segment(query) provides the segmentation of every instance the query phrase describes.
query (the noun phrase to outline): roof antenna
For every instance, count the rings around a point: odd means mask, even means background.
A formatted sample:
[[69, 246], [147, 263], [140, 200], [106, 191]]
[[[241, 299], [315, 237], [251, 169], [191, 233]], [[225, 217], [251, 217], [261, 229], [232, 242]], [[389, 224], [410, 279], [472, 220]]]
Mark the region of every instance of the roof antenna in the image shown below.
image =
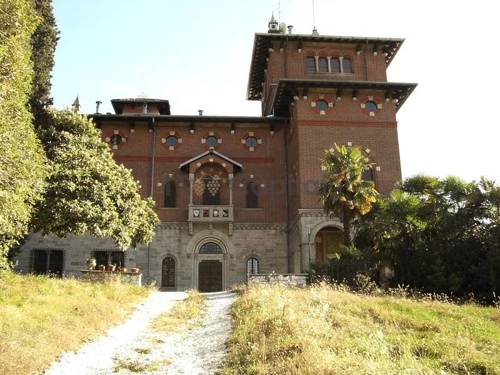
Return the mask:
[[318, 36], [319, 34], [316, 28], [315, 15], [315, 0], [312, 0], [312, 4], [313, 22], [313, 29], [312, 33], [313, 35]]

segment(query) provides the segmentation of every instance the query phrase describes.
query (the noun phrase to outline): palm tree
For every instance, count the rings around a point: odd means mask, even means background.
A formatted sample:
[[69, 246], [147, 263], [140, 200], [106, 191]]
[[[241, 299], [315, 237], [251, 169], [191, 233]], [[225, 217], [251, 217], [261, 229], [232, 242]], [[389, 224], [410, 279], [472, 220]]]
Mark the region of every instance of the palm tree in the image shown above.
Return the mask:
[[335, 144], [333, 148], [325, 151], [325, 155], [321, 163], [321, 167], [325, 174], [325, 181], [321, 183], [319, 187], [320, 199], [327, 214], [332, 216], [335, 215], [339, 217], [343, 224], [344, 245], [349, 247], [352, 243], [352, 223], [356, 218], [369, 212], [376, 201], [379, 194], [375, 188], [374, 181], [363, 180], [363, 172], [371, 170], [373, 165], [365, 152], [361, 149], [357, 147], [348, 147]]

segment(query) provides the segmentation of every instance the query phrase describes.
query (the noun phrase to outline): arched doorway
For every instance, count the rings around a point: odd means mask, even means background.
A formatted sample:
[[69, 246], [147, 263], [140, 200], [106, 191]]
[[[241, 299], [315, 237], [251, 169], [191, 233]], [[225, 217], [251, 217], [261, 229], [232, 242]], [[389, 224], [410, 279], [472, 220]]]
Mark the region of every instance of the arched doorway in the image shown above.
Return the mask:
[[162, 266], [162, 272], [161, 287], [164, 288], [174, 288], [175, 286], [175, 260], [172, 256], [168, 256], [163, 259]]
[[317, 232], [314, 243], [315, 249], [315, 258], [314, 260], [316, 264], [320, 264], [327, 263], [329, 260], [339, 256], [341, 251], [341, 247], [343, 244], [343, 232], [339, 228], [335, 227], [328, 226], [328, 227], [323, 228]]
[[211, 242], [205, 242], [199, 249], [198, 254], [204, 258], [200, 259], [198, 265], [198, 288], [200, 292], [215, 292], [223, 290], [223, 268], [222, 259], [217, 259], [223, 255], [223, 249], [218, 243], [210, 241]]

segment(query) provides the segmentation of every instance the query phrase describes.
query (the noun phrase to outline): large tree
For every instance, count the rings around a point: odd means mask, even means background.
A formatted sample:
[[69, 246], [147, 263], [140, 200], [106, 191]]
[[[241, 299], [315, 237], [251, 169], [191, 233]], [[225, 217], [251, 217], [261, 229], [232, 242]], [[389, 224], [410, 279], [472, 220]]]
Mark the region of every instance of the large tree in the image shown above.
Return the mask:
[[43, 151], [33, 129], [32, 118], [27, 106], [32, 80], [32, 70], [30, 40], [39, 20], [36, 16], [31, 0], [0, 0], [0, 270], [7, 266], [5, 255], [9, 248], [16, 245], [28, 230], [28, 226], [31, 220], [34, 205], [41, 197], [41, 193], [43, 189], [45, 172]]
[[442, 292], [458, 295], [464, 295], [472, 292], [486, 299], [493, 299], [493, 293], [499, 293], [500, 285], [500, 187], [491, 181], [483, 179], [479, 182], [466, 182], [453, 176], [443, 179], [426, 176], [416, 176], [406, 180], [388, 197], [378, 202], [373, 211], [362, 220], [361, 230], [356, 243], [366, 253], [372, 252], [374, 261], [394, 269], [393, 285], [404, 284], [431, 292]]
[[357, 147], [349, 147], [341, 145], [334, 145], [334, 147], [325, 151], [325, 155], [321, 163], [321, 167], [325, 174], [325, 180], [320, 184], [319, 188], [320, 198], [326, 213], [331, 216], [335, 215], [339, 217], [343, 224], [344, 245], [349, 247], [352, 243], [352, 223], [358, 217], [367, 213], [371, 210], [373, 203], [377, 201], [378, 193], [375, 188], [373, 181], [364, 180], [363, 177], [364, 172], [370, 170], [373, 166], [365, 152]]
[[141, 243], [147, 243], [152, 240], [158, 219], [153, 209], [154, 203], [151, 199], [142, 199], [138, 191], [140, 187], [129, 170], [115, 162], [107, 144], [102, 141], [100, 132], [92, 121], [81, 115], [70, 111], [48, 110], [44, 121], [46, 125], [39, 130], [39, 135], [48, 158], [49, 172], [44, 200], [40, 202], [33, 225], [34, 229], [45, 234], [52, 233], [62, 237], [70, 233], [77, 235], [88, 234], [104, 237], [112, 237], [120, 247], [125, 248]]
[[51, 96], [51, 74], [54, 64], [54, 56], [59, 34], [53, 13], [52, 0], [34, 0], [35, 9], [39, 19], [38, 25], [31, 38], [33, 69], [34, 67], [32, 88], [29, 102], [31, 110], [35, 117], [35, 125], [40, 127], [40, 116], [43, 116], [43, 110], [52, 104], [53, 100]]

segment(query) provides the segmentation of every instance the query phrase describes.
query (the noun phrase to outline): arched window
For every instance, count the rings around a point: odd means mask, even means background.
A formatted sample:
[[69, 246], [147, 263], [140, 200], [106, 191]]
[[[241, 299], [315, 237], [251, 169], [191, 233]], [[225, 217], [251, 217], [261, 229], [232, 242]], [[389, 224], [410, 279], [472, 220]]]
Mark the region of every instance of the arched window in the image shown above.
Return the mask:
[[326, 58], [322, 57], [318, 59], [318, 72], [323, 73], [327, 73], [328, 71], [328, 61]]
[[364, 170], [362, 173], [362, 179], [366, 181], [374, 181], [374, 173], [372, 168], [371, 168]]
[[199, 254], [222, 254], [223, 252], [222, 248], [216, 243], [214, 242], [206, 242], [201, 246], [199, 250]]
[[352, 60], [349, 58], [344, 58], [342, 63], [343, 65], [343, 73], [353, 73]]
[[207, 176], [203, 177], [203, 181], [204, 187], [202, 199], [204, 205], [220, 205], [220, 195], [221, 179], [217, 176]]
[[250, 182], [247, 184], [246, 201], [246, 207], [249, 208], [258, 208], [258, 187], [256, 183], [254, 182]]
[[173, 257], [169, 256], [167, 256], [167, 257], [163, 259], [162, 266], [162, 273], [161, 286], [164, 287], [175, 287], [175, 261]]
[[175, 182], [173, 179], [169, 179], [165, 182], [164, 191], [164, 207], [172, 207], [170, 208], [176, 207], [176, 187]]
[[248, 279], [250, 275], [254, 275], [259, 273], [259, 261], [258, 259], [254, 257], [251, 257], [247, 259], [246, 265], [247, 275], [247, 279]]
[[310, 56], [306, 58], [305, 63], [305, 67], [306, 73], [315, 73], [316, 71], [316, 65], [315, 58]]
[[339, 73], [341, 72], [340, 65], [340, 59], [338, 58], [332, 58], [331, 61], [331, 72], [334, 73]]

